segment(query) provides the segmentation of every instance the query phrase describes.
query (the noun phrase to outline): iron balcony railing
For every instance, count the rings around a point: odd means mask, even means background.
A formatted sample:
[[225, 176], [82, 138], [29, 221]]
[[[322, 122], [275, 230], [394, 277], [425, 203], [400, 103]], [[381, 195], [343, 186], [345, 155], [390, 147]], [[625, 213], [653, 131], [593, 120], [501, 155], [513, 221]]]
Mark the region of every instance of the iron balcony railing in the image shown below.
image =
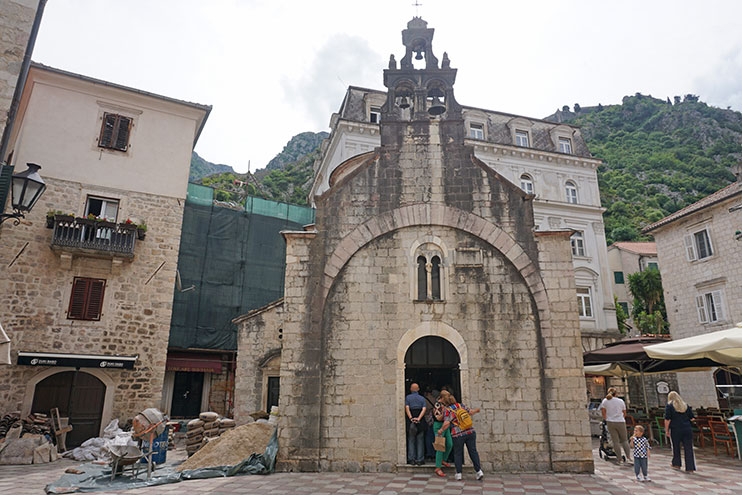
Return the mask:
[[54, 227], [51, 245], [53, 246], [74, 249], [82, 249], [133, 257], [136, 238], [137, 238], [136, 226], [62, 216], [57, 216], [54, 220]]

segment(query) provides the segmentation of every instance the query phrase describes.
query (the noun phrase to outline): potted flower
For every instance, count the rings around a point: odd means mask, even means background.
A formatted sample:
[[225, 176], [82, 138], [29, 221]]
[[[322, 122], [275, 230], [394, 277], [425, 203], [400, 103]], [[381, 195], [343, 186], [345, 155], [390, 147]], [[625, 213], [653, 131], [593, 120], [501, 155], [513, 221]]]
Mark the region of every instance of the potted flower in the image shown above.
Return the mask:
[[[71, 213], [64, 213], [59, 210], [53, 211], [53, 223], [56, 222], [72, 223], [75, 219], [75, 215]], [[47, 214], [47, 227], [49, 222], [48, 218], [49, 214]]]
[[137, 236], [139, 240], [144, 240], [146, 235], [147, 227], [146, 223], [145, 222], [141, 222], [141, 223], [137, 225]]
[[55, 216], [62, 213], [61, 211], [57, 210], [49, 210], [46, 215], [46, 227], [50, 229], [54, 228], [54, 224]]
[[97, 220], [98, 220], [97, 216], [91, 213], [92, 214], [89, 214], [85, 217], [80, 217], [75, 220], [79, 224], [91, 226], [95, 226]]
[[127, 220], [119, 224], [120, 229], [123, 230], [132, 231], [137, 229], [137, 224], [129, 218], [127, 218]]

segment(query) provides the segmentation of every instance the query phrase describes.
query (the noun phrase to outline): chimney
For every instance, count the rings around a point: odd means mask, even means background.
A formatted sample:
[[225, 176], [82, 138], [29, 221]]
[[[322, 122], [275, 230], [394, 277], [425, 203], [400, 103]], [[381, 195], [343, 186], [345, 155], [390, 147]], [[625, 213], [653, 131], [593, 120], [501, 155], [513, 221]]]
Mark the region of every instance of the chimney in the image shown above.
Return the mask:
[[731, 166], [730, 169], [735, 176], [736, 177], [736, 181], [738, 182], [742, 181], [742, 162], [736, 164]]

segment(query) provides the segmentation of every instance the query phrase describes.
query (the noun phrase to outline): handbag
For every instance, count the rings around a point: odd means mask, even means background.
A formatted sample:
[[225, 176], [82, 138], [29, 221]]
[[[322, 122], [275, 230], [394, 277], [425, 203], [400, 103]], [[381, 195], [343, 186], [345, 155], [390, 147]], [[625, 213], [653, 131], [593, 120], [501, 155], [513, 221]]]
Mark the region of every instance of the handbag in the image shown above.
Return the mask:
[[436, 451], [444, 452], [446, 449], [446, 442], [445, 437], [437, 435], [436, 436], [434, 440], [433, 445], [433, 446]]

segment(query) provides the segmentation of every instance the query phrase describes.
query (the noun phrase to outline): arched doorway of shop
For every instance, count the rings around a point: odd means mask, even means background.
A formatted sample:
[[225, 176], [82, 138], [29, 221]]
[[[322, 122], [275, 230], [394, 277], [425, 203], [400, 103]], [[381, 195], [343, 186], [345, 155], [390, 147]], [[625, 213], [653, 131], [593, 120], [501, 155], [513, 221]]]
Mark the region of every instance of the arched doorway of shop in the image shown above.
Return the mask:
[[66, 444], [67, 448], [73, 448], [78, 446], [87, 439], [99, 436], [106, 389], [105, 384], [92, 374], [77, 370], [60, 372], [47, 377], [36, 384], [31, 412], [48, 414], [52, 408], [59, 408], [60, 416], [69, 418], [69, 424], [73, 426], [73, 430], [67, 434]]
[[438, 336], [426, 336], [418, 339], [409, 347], [405, 355], [405, 389], [408, 394], [411, 383], [417, 383], [420, 387], [420, 393], [424, 394], [429, 391], [440, 391], [444, 386], [450, 388], [457, 400], [461, 400], [460, 357], [455, 347], [447, 340]]

